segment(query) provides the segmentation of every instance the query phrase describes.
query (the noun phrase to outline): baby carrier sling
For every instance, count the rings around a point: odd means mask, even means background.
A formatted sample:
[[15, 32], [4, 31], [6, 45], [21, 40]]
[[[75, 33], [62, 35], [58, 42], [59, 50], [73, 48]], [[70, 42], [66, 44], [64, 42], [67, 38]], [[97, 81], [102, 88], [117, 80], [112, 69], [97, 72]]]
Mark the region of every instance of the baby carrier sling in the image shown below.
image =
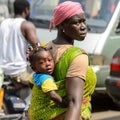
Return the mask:
[[[93, 94], [96, 83], [97, 77], [96, 79], [96, 75], [95, 73], [90, 65], [90, 60], [88, 55], [88, 62], [89, 66], [88, 70], [86, 74], [86, 78], [84, 88], [83, 98], [81, 112], [81, 116], [86, 119], [87, 118], [89, 120], [91, 119], [91, 102], [90, 104], [91, 99], [91, 95]], [[70, 48], [66, 51], [65, 51], [57, 64], [56, 63], [54, 74], [55, 72], [55, 79], [56, 81], [63, 80], [65, 80], [66, 74], [69, 67], [74, 58], [82, 54], [86, 54], [87, 53], [83, 50], [77, 47], [74, 47]], [[65, 85], [65, 81], [64, 81], [64, 85]], [[65, 88], [65, 86], [63, 87]]]
[[[74, 47], [70, 48], [66, 51], [65, 51], [59, 61], [55, 66], [54, 75], [56, 76], [54, 77], [56, 82], [60, 80], [65, 80], [66, 74], [69, 67], [74, 58], [82, 54], [86, 54], [83, 50], [77, 47]], [[96, 75], [91, 66], [90, 65], [90, 60], [88, 55], [88, 60], [89, 66], [86, 76], [85, 84], [84, 89], [84, 97], [88, 95], [89, 93], [90, 95], [94, 92], [94, 88], [96, 84]]]
[[[57, 119], [55, 118], [66, 111], [66, 108], [63, 108], [61, 107], [53, 101], [44, 93], [42, 91], [40, 88], [34, 85], [32, 92], [32, 99], [30, 107], [30, 114], [31, 120], [49, 120], [47, 119], [56, 120], [63, 120], [63, 118]], [[67, 71], [73, 59], [79, 55], [84, 54], [86, 54], [80, 48], [76, 47], [71, 47], [73, 48], [70, 48], [66, 51], [63, 54], [59, 61], [55, 66], [54, 74], [56, 85], [57, 83], [58, 88], [57, 92], [61, 97], [65, 97], [66, 96], [65, 87], [65, 80]], [[90, 112], [89, 111], [85, 109], [91, 105], [89, 103], [91, 99], [91, 94], [93, 93], [96, 82], [96, 76], [94, 72], [90, 66], [86, 75], [86, 79], [84, 89], [83, 103], [82, 108], [82, 116], [83, 116]]]

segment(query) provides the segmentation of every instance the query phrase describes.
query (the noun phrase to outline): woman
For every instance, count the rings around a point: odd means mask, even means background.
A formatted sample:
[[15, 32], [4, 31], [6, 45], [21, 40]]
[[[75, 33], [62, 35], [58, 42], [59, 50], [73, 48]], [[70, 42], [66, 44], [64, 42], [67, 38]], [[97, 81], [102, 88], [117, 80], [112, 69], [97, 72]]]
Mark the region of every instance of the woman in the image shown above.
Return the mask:
[[[63, 98], [67, 97], [68, 104], [68, 108], [63, 108], [52, 101], [46, 100], [48, 98], [43, 97], [39, 99], [38, 101], [43, 101], [40, 99], [44, 98], [42, 100], [46, 102], [37, 102], [37, 94], [38, 93], [34, 91], [39, 91], [36, 86], [33, 87], [32, 100], [31, 99], [30, 115], [32, 119], [33, 120], [37, 117], [40, 119], [49, 120], [47, 119], [56, 120], [91, 120], [91, 106], [90, 102], [91, 100], [91, 96], [94, 90], [96, 82], [96, 76], [92, 69], [89, 65], [89, 59], [87, 53], [83, 50], [77, 47], [74, 47], [74, 39], [78, 40], [79, 41], [83, 41], [86, 35], [87, 31], [86, 23], [86, 19], [80, 3], [77, 2], [67, 1], [60, 4], [56, 7], [54, 11], [54, 15], [50, 25], [50, 30], [51, 30], [53, 26], [57, 28], [58, 32], [56, 39], [48, 43], [48, 47], [52, 47], [51, 54], [52, 52], [55, 61], [55, 65], [54, 76], [59, 90], [57, 91]], [[46, 115], [48, 115], [48, 118], [45, 118]], [[38, 107], [39, 105], [39, 109], [37, 109]], [[43, 103], [44, 105], [41, 104]], [[41, 95], [42, 96], [42, 92]]]

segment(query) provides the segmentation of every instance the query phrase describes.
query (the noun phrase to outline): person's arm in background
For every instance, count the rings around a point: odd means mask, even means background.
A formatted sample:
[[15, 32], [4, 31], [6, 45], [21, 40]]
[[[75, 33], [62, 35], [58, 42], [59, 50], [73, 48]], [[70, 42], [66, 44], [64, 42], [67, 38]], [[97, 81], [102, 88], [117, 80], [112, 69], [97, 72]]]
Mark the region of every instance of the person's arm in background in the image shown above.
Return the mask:
[[27, 40], [34, 48], [35, 50], [36, 48], [36, 44], [39, 43], [40, 45], [40, 41], [37, 36], [36, 32], [36, 28], [33, 23], [28, 21], [24, 21], [22, 24], [21, 29], [23, 35]]
[[83, 90], [85, 82], [85, 78], [88, 67], [88, 56], [86, 55], [80, 55], [78, 59], [79, 62], [75, 62], [77, 61], [73, 60], [72, 64], [69, 69], [68, 72], [69, 72], [72, 66], [73, 71], [78, 71], [82, 73], [80, 74], [84, 76], [84, 79], [79, 77], [76, 73], [76, 75], [74, 74], [75, 77], [69, 76], [67, 74], [66, 83], [67, 99], [69, 103], [67, 111], [65, 115], [65, 120], [80, 120], [81, 107], [82, 103], [83, 95]]

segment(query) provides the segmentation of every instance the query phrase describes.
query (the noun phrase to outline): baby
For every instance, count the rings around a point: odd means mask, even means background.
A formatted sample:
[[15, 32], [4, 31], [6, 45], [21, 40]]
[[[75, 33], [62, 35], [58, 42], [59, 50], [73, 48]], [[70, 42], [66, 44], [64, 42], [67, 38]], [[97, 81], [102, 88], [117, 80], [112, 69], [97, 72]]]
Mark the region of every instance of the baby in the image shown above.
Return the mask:
[[54, 68], [54, 61], [52, 56], [48, 49], [44, 47], [38, 47], [38, 49], [36, 50], [31, 52], [29, 56], [29, 60], [31, 68], [36, 72], [33, 75], [33, 81], [35, 85], [40, 87], [44, 93], [48, 94], [48, 95], [51, 99], [52, 100], [59, 104], [61, 107], [65, 107], [67, 106], [67, 102], [63, 99], [62, 98], [59, 94], [57, 94], [56, 90], [58, 90], [57, 85], [56, 85], [53, 77], [51, 76], [53, 72]]

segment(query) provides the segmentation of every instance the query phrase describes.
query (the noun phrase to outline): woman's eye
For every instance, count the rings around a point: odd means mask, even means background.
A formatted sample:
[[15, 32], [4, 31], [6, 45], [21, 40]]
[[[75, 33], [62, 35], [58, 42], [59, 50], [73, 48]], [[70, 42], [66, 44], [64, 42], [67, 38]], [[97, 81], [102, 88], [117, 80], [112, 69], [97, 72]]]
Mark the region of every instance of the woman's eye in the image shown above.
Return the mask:
[[74, 22], [76, 21], [72, 22], [73, 25], [75, 25], [79, 26], [81, 22], [79, 21]]
[[79, 26], [81, 24], [79, 22], [78, 22], [71, 23], [75, 26]]
[[80, 24], [81, 23], [77, 22], [76, 25], [79, 26]]
[[73, 21], [75, 22], [71, 22], [71, 24], [77, 24], [79, 22], [75, 21], [77, 22]]
[[83, 21], [84, 24], [86, 24], [86, 21]]

